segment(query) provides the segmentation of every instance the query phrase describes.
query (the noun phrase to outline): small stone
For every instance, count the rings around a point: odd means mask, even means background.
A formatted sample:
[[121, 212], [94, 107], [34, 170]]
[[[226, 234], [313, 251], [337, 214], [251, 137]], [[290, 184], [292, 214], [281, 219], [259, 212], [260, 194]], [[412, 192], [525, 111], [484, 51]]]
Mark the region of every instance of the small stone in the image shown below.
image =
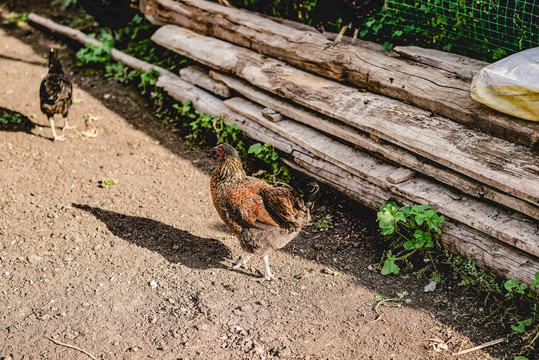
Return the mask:
[[104, 100], [105, 99], [109, 99], [111, 96], [111, 94], [107, 93], [103, 95]]
[[149, 284], [152, 288], [156, 288], [158, 285], [156, 281], [152, 280], [152, 282], [151, 280]]
[[35, 255], [29, 255], [27, 259], [30, 264], [34, 264], [38, 263], [42, 261], [42, 257], [39, 256], [34, 254]]
[[168, 300], [171, 304], [175, 304], [175, 300], [173, 298], [169, 298]]
[[200, 323], [202, 324], [198, 324], [197, 327], [198, 330], [204, 331], [208, 330], [209, 327], [207, 323]]
[[250, 305], [246, 304], [246, 305], [241, 306], [240, 310], [244, 312], [249, 312], [254, 308]]
[[264, 351], [262, 347], [258, 346], [257, 346], [253, 348], [252, 351], [255, 354], [262, 354]]
[[425, 286], [424, 291], [425, 292], [430, 292], [435, 290], [436, 288], [437, 283], [435, 281], [431, 281], [430, 283]]

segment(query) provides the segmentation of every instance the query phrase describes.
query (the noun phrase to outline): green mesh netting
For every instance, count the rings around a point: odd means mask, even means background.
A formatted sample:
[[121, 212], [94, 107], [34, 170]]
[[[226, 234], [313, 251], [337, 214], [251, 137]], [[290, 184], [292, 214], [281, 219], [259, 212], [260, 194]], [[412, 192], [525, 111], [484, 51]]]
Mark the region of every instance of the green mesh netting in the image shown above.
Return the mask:
[[423, 37], [422, 41], [428, 40], [432, 42], [433, 47], [453, 52], [462, 53], [487, 60], [495, 60], [525, 49], [539, 46], [539, 0], [443, 0], [387, 0], [385, 13], [382, 21], [384, 29], [389, 26], [402, 32], [402, 36], [419, 38]]

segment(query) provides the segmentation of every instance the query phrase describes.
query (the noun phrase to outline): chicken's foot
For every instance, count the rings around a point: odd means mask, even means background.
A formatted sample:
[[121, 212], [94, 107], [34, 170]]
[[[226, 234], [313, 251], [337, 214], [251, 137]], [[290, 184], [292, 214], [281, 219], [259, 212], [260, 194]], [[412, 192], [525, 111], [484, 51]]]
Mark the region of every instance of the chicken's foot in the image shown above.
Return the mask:
[[242, 255], [236, 260], [225, 258], [225, 260], [230, 262], [232, 263], [232, 267], [231, 265], [230, 269], [237, 269], [246, 264], [250, 258], [250, 256], [246, 255]]
[[343, 36], [347, 29], [348, 29], [349, 25], [345, 25], [340, 31], [336, 38], [334, 40], [331, 44], [325, 46], [324, 49], [332, 48], [341, 43], [342, 39]]
[[62, 129], [62, 132], [69, 129], [73, 129], [77, 127], [76, 125], [69, 125], [67, 116], [65, 119], [64, 117], [64, 125]]
[[55, 129], [55, 123], [53, 117], [49, 118], [50, 126], [52, 131], [53, 137], [53, 141], [65, 141], [66, 139], [65, 135], [57, 135]]

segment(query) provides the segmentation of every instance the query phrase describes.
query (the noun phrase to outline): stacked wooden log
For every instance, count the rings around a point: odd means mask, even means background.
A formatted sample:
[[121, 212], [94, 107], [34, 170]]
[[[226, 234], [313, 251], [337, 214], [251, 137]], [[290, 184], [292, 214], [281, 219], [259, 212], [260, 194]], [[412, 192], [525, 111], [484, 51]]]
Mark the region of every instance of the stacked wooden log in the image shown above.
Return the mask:
[[[328, 40], [323, 36], [302, 26], [201, 0], [140, 0], [140, 9], [152, 22], [164, 25], [151, 38], [158, 44], [192, 59], [203, 65], [182, 70], [181, 77], [219, 96], [215, 97], [199, 89], [194, 90], [170, 76], [162, 76], [157, 83], [179, 101], [192, 100], [195, 106], [206, 112], [231, 118], [252, 138], [272, 144], [288, 156], [287, 164], [311, 175], [374, 209], [391, 200], [404, 204], [425, 203], [439, 210], [447, 218], [441, 239], [445, 246], [508, 278], [530, 283], [539, 269], [539, 124], [518, 119], [493, 111], [473, 101], [469, 96], [470, 78], [482, 64], [463, 57], [453, 56], [445, 60], [434, 52], [412, 48], [399, 48], [397, 53], [387, 53], [375, 45], [359, 46], [344, 45], [327, 49]], [[454, 67], [457, 74], [449, 72]]]

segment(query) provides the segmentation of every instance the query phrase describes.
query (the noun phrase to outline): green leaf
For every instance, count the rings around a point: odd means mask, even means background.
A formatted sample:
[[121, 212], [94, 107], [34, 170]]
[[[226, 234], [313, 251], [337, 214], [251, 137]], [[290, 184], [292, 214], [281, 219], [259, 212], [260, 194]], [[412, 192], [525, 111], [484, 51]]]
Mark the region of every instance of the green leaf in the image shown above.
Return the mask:
[[262, 144], [260, 143], [255, 143], [249, 147], [248, 152], [249, 154], [253, 153], [256, 155], [260, 154], [263, 148]]
[[504, 287], [507, 291], [512, 292], [513, 289], [518, 287], [519, 283], [514, 280], [510, 279], [512, 280], [509, 280], [505, 281], [504, 286]]
[[385, 41], [387, 42], [384, 42], [383, 46], [384, 50], [389, 51], [393, 49], [394, 45], [392, 43]]
[[516, 324], [512, 324], [511, 326], [512, 330], [518, 333], [523, 333], [525, 330], [525, 328], [522, 322], [517, 322]]
[[393, 256], [390, 250], [387, 255], [387, 259], [383, 261], [384, 265], [381, 271], [382, 276], [383, 275], [387, 275], [392, 273], [394, 274], [398, 274], [400, 270], [399, 266], [395, 264], [396, 258], [394, 255]]

